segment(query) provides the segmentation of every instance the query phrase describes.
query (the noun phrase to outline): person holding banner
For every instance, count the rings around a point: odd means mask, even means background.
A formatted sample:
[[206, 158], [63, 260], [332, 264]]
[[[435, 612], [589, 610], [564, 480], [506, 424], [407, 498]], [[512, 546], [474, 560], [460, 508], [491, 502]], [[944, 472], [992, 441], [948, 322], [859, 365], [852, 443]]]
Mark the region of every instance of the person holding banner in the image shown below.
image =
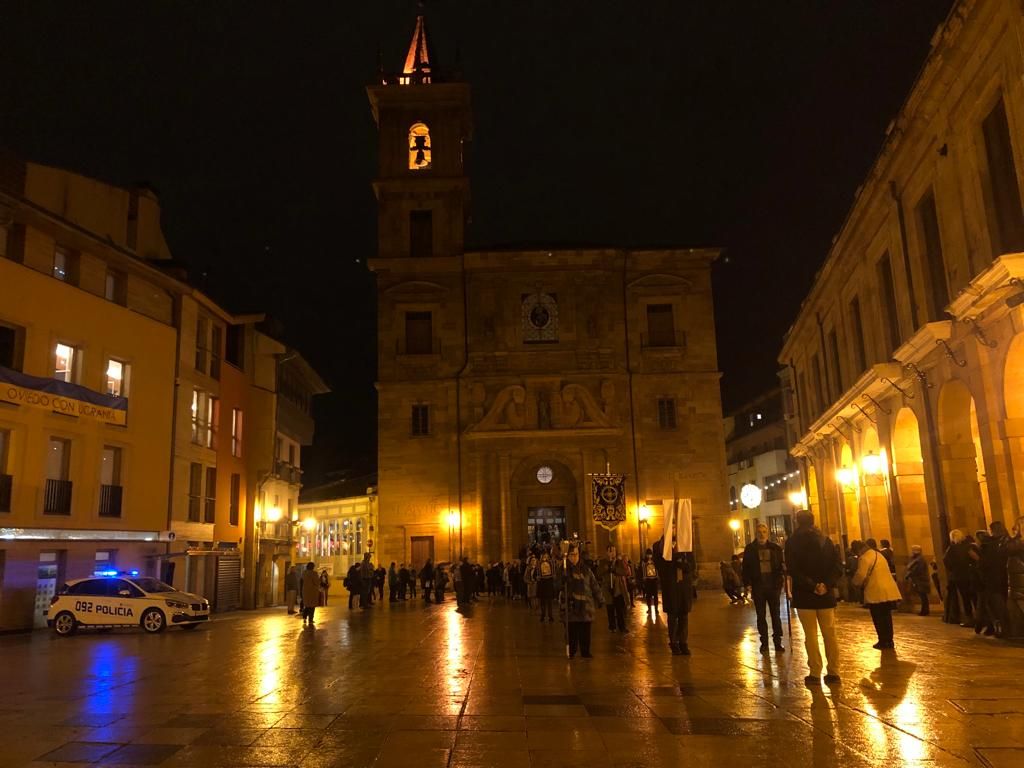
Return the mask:
[[692, 523], [690, 501], [685, 499], [671, 503], [666, 513], [666, 522], [664, 534], [653, 546], [654, 562], [660, 579], [662, 592], [662, 606], [667, 618], [669, 645], [673, 655], [690, 655], [688, 644], [688, 616], [693, 604], [693, 578], [694, 568], [692, 552]]

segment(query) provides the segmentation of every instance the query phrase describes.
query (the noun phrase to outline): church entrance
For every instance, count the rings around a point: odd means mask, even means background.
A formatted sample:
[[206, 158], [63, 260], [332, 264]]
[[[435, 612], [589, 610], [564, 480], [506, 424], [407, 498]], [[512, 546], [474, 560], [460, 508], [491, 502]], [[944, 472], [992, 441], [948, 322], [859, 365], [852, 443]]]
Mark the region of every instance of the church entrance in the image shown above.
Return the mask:
[[565, 507], [529, 507], [527, 511], [527, 539], [531, 547], [538, 545], [544, 547], [549, 545], [557, 549], [566, 535], [565, 514]]

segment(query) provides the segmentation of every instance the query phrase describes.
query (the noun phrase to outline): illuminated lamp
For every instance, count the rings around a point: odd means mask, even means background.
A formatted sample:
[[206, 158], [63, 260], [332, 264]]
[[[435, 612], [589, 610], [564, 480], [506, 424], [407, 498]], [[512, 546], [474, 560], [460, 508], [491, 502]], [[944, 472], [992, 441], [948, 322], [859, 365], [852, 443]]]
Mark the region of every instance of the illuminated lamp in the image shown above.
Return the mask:
[[861, 458], [861, 465], [863, 470], [866, 475], [879, 475], [883, 473], [884, 467], [884, 462], [881, 456], [872, 451]]
[[279, 521], [282, 516], [282, 512], [280, 508], [275, 506], [276, 507], [270, 507], [267, 511], [266, 517], [269, 522], [275, 523]]
[[738, 532], [741, 526], [740, 520], [735, 519], [731, 519], [728, 524], [731, 530], [735, 532]]
[[317, 522], [315, 518], [312, 517], [305, 519], [302, 523], [303, 528], [307, 531], [312, 531], [317, 527]]
[[836, 470], [836, 478], [839, 483], [847, 487], [851, 487], [856, 484], [857, 474], [855, 469], [847, 466], [844, 466]]
[[792, 506], [801, 509], [806, 509], [807, 505], [807, 495], [804, 489], [790, 492], [788, 498]]
[[638, 509], [638, 520], [643, 523], [648, 523], [650, 516], [650, 512], [649, 508], [645, 505], [640, 505]]
[[762, 493], [761, 488], [754, 484], [748, 483], [741, 487], [740, 492], [740, 500], [745, 508], [752, 509], [760, 506], [762, 499]]
[[447, 518], [448, 524], [451, 529], [457, 526], [459, 521], [459, 516], [458, 512], [453, 510], [448, 513]]

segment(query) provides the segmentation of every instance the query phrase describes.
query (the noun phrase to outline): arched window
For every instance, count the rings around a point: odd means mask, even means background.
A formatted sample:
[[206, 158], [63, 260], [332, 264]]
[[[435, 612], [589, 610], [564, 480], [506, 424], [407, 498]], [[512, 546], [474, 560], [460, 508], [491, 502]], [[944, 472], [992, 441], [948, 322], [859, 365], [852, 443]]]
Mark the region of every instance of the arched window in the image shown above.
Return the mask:
[[429, 128], [423, 123], [418, 122], [409, 127], [408, 148], [409, 153], [408, 166], [410, 170], [422, 170], [431, 168], [431, 142]]

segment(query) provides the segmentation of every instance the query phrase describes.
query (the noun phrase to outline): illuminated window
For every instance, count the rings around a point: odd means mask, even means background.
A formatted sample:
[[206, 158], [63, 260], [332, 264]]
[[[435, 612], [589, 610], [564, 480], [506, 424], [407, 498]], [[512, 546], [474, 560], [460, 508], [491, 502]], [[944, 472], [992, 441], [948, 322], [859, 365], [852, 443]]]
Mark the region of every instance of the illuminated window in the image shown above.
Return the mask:
[[431, 142], [429, 129], [424, 123], [415, 123], [410, 127], [408, 140], [409, 154], [408, 166], [410, 170], [422, 170], [431, 168]]
[[118, 397], [127, 397], [127, 379], [129, 366], [125, 363], [110, 358], [108, 362], [105, 378], [105, 390], [107, 394]]
[[53, 266], [53, 276], [62, 281], [69, 281], [69, 257], [67, 252], [61, 248], [57, 248], [54, 253]]
[[235, 457], [241, 457], [242, 453], [243, 423], [243, 412], [239, 409], [232, 409], [232, 431], [231, 454]]
[[219, 401], [202, 390], [194, 389], [191, 408], [191, 422], [192, 426], [191, 433], [193, 443], [211, 448], [216, 448], [216, 435], [219, 412]]
[[57, 343], [55, 349], [54, 378], [58, 380], [70, 383], [74, 379], [75, 348], [61, 343]]

